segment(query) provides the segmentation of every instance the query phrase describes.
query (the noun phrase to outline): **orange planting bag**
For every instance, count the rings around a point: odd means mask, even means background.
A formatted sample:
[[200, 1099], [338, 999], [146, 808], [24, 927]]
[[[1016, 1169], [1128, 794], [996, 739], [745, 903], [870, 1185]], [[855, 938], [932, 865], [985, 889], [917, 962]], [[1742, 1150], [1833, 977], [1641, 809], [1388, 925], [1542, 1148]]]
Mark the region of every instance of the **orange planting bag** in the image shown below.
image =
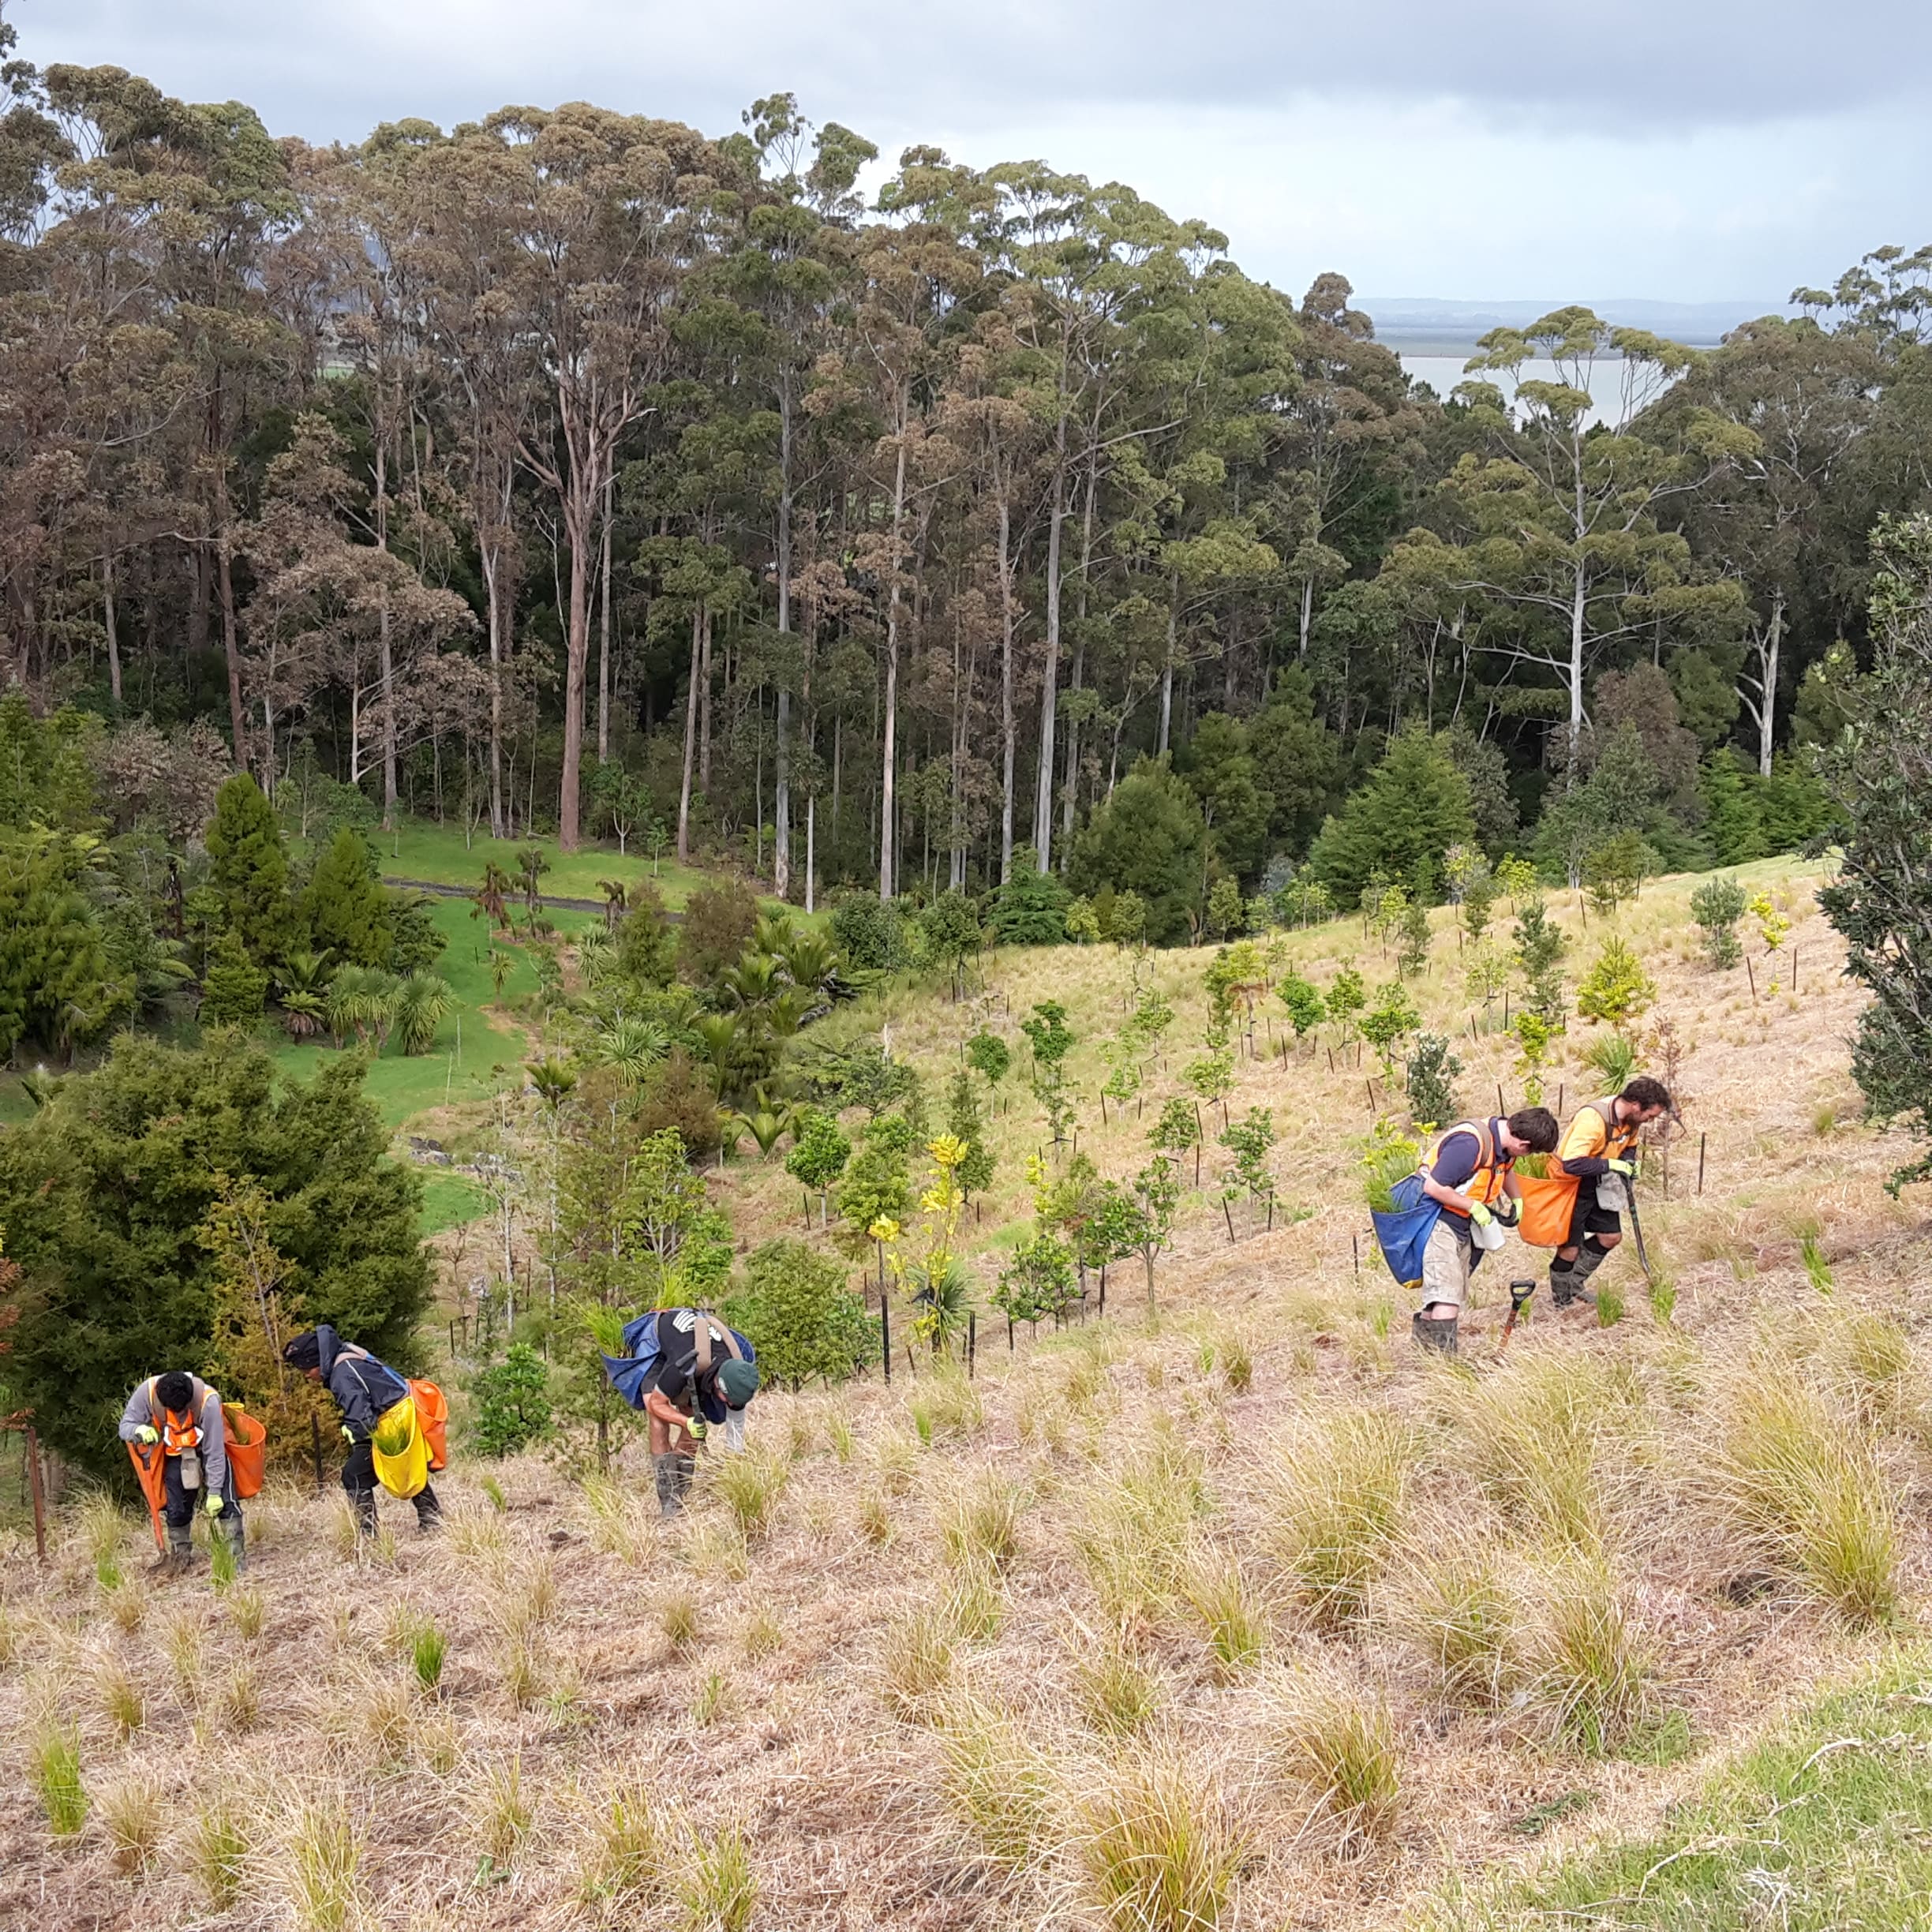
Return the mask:
[[226, 1451], [237, 1499], [250, 1499], [260, 1494], [265, 1477], [266, 1425], [237, 1403], [223, 1404]]
[[449, 1412], [446, 1397], [437, 1385], [425, 1379], [410, 1379], [408, 1384], [417, 1411], [419, 1428], [429, 1449], [430, 1471], [439, 1472], [447, 1467], [447, 1425]]
[[1518, 1173], [1517, 1178], [1522, 1198], [1518, 1231], [1521, 1239], [1527, 1245], [1558, 1249], [1567, 1241], [1579, 1185], [1576, 1177], [1561, 1173], [1541, 1178]]

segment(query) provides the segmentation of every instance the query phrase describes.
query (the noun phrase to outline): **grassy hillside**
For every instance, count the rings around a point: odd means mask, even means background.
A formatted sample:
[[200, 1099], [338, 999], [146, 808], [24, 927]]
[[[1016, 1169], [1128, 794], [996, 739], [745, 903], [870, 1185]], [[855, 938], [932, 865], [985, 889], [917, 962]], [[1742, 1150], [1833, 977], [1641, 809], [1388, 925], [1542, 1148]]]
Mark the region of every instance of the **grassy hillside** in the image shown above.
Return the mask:
[[[1195, 1202], [1149, 1317], [1133, 1268], [1103, 1322], [983, 1348], [974, 1382], [945, 1370], [757, 1402], [748, 1458], [712, 1464], [690, 1518], [660, 1526], [640, 1443], [608, 1482], [578, 1486], [542, 1458], [454, 1467], [448, 1535], [421, 1541], [402, 1505], [358, 1555], [340, 1501], [288, 1470], [251, 1517], [255, 1566], [238, 1589], [142, 1577], [144, 1527], [96, 1503], [67, 1510], [44, 1575], [16, 1544], [0, 1623], [0, 1723], [13, 1775], [0, 1788], [0, 1911], [50, 1924], [162, 1918], [206, 1925], [933, 1928], [1470, 1926], [1827, 1923], [1827, 1886], [1854, 1883], [1863, 1923], [1905, 1923], [1924, 1889], [1914, 1852], [1923, 1661], [1893, 1647], [1923, 1616], [1932, 1541], [1912, 1503], [1931, 1477], [1932, 1402], [1919, 1318], [1901, 1294], [1928, 1259], [1920, 1209], [1883, 1192], [1903, 1148], [1859, 1126], [1844, 1044], [1857, 1008], [1800, 868], [1764, 871], [1795, 915], [1797, 990], [1698, 962], [1680, 881], [1654, 886], [1618, 923], [1649, 960], [1680, 1036], [1688, 1138], [1645, 1183], [1646, 1230], [1671, 1294], [1649, 1296], [1627, 1246], [1597, 1279], [1623, 1294], [1621, 1321], [1539, 1311], [1496, 1363], [1499, 1303], [1518, 1251], [1485, 1267], [1460, 1369], [1417, 1360], [1398, 1295], [1370, 1251], [1349, 1140], [1369, 1118], [1364, 1073], [1315, 1054], [1241, 1061], [1230, 1108], [1275, 1107], [1281, 1196], [1308, 1218], [1230, 1242], [1217, 1203]], [[1009, 1025], [1049, 994], [1069, 1007], [1078, 1084], [1091, 1094], [1134, 964], [1110, 951], [1001, 956], [974, 1008], [903, 989], [886, 1003], [893, 1046], [938, 1080], [976, 1024]], [[1419, 999], [1431, 1023], [1462, 1035], [1470, 1102], [1519, 1091], [1504, 1041], [1469, 1032], [1454, 938], [1440, 929]], [[1002, 1171], [972, 1250], [983, 1282], [1024, 1221], [1032, 1105], [1019, 1087], [995, 1125]], [[747, 1243], [800, 1219], [777, 1161], [729, 1165], [720, 1187]], [[1199, 1050], [1202, 953], [1148, 960], [1179, 1009], [1148, 1117]], [[1317, 980], [1350, 956], [1376, 980], [1379, 949], [1342, 923], [1288, 941]], [[1099, 1125], [1087, 1105], [1080, 1145], [1117, 1176], [1144, 1160], [1146, 1119]], [[60, 1771], [73, 1743], [87, 1819], [57, 1837], [32, 1773]], [[414, 1668], [427, 1623], [448, 1642], [434, 1688]], [[1603, 934], [1571, 906], [1574, 979]], [[1581, 1098], [1580, 1029], [1550, 1080]], [[1894, 1674], [1820, 1708], [1820, 1690], [1881, 1667]], [[175, 1776], [186, 1739], [222, 1781]]]

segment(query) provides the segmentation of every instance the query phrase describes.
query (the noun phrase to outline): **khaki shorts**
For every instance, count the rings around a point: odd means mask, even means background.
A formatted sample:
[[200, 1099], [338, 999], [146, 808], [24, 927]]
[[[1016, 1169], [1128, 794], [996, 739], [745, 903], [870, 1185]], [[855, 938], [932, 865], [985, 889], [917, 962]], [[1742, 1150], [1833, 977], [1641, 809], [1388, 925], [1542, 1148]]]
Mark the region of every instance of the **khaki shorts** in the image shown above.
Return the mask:
[[1458, 1237], [1445, 1216], [1439, 1219], [1427, 1242], [1423, 1257], [1422, 1304], [1445, 1303], [1460, 1308], [1466, 1298], [1475, 1258], [1473, 1243]]

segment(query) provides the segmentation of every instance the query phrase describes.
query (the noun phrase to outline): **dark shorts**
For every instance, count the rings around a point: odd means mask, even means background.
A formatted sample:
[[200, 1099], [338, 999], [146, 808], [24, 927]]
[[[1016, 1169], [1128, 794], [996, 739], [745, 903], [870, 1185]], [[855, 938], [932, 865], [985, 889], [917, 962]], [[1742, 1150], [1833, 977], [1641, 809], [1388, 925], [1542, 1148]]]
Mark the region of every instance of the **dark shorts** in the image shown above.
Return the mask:
[[1586, 1234], [1621, 1234], [1621, 1215], [1616, 1210], [1598, 1205], [1595, 1178], [1586, 1178], [1580, 1181], [1571, 1219], [1567, 1245], [1577, 1245]]

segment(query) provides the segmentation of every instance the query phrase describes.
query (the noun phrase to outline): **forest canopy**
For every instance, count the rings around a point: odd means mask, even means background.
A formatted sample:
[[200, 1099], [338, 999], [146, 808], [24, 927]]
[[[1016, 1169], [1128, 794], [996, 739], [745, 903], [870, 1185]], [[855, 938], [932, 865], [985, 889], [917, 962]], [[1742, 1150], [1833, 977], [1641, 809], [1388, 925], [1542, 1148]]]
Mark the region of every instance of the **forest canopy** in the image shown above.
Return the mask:
[[[844, 885], [925, 897], [1006, 884], [1017, 863], [1147, 898], [1163, 938], [1196, 932], [1218, 881], [1252, 895], [1302, 867], [1348, 897], [1382, 828], [1349, 798], [1381, 763], [1386, 799], [1432, 739], [1451, 766], [1403, 867], [1438, 874], [1451, 833], [1581, 878], [1593, 848], [1631, 828], [1667, 863], [1735, 862], [1814, 837], [1827, 817], [1803, 750], [1830, 734], [1833, 689], [1866, 653], [1867, 530], [1923, 505], [1932, 395], [1925, 321], [1932, 251], [1890, 249], [1702, 353], [1573, 307], [1486, 336], [1452, 395], [1412, 383], [1336, 272], [1294, 298], [1245, 275], [1212, 228], [1037, 162], [975, 169], [914, 145], [867, 197], [873, 144], [773, 94], [721, 134], [587, 105], [505, 108], [451, 130], [406, 118], [347, 147], [275, 137], [245, 103], [187, 103], [118, 69], [13, 62], [0, 141], [0, 654], [39, 715], [73, 718], [69, 749], [114, 770], [108, 830], [202, 820], [179, 796], [196, 749], [252, 780], [271, 806], [348, 789], [388, 821], [411, 807], [506, 836], [619, 837], [749, 861], [784, 898]], [[10, 856], [6, 890], [59, 897], [71, 854]]]

